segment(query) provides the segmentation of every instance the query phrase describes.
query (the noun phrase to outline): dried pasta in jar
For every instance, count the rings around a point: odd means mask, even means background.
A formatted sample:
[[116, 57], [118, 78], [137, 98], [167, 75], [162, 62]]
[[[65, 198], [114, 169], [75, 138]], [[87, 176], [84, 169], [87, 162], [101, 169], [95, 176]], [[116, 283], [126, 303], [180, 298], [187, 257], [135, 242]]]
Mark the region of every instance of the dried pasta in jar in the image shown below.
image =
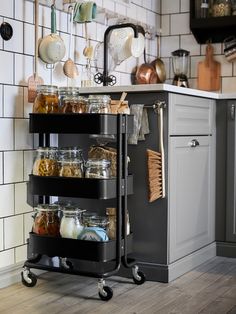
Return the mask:
[[49, 85], [39, 85], [37, 89], [37, 96], [34, 103], [33, 108], [33, 113], [58, 113], [59, 111], [59, 99], [58, 95], [57, 86]]
[[57, 176], [58, 174], [57, 154], [57, 148], [53, 147], [39, 147], [37, 150], [37, 154], [33, 167], [33, 173], [34, 175], [43, 176]]

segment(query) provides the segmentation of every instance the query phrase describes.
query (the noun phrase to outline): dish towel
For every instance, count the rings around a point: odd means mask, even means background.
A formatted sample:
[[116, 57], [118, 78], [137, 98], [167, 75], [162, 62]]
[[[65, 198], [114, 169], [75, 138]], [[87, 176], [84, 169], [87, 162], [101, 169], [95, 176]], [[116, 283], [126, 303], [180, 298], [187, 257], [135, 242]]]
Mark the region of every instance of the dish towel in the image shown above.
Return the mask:
[[133, 114], [134, 116], [134, 131], [128, 138], [128, 144], [136, 145], [138, 144], [138, 140], [145, 140], [145, 135], [149, 133], [150, 132], [149, 127], [148, 117], [147, 110], [144, 106], [143, 104], [132, 104], [130, 107], [130, 114]]
[[140, 141], [144, 141], [145, 139], [145, 135], [149, 134], [150, 133], [148, 117], [147, 108], [143, 108], [143, 111], [141, 124], [138, 140]]
[[96, 3], [91, 1], [86, 2], [82, 1], [84, 2], [77, 2], [75, 5], [74, 9], [74, 13], [73, 18], [74, 22], [82, 23], [87, 22], [92, 22], [92, 20], [96, 18], [97, 7]]

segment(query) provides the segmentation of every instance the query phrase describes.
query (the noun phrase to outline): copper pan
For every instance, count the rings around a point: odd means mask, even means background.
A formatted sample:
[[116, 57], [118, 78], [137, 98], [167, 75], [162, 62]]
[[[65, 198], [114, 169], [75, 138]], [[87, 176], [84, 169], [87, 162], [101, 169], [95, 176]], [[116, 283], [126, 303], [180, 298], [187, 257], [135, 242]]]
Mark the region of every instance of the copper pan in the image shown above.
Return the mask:
[[138, 67], [136, 71], [135, 77], [136, 81], [135, 79], [136, 84], [153, 84], [157, 83], [158, 79], [156, 71], [153, 65], [147, 63], [146, 58], [146, 49], [144, 49], [144, 63], [139, 66]]
[[157, 39], [157, 58], [151, 62], [151, 64], [154, 68], [157, 74], [157, 82], [159, 83], [163, 83], [166, 79], [166, 74], [164, 62], [160, 59], [160, 35], [156, 35]]

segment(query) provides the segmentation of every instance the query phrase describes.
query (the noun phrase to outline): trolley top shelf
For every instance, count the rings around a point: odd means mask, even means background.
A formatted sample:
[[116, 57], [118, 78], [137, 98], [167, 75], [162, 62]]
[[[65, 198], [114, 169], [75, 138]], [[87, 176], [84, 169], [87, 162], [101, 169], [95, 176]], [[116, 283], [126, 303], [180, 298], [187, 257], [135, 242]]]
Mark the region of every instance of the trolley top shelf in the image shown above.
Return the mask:
[[125, 122], [127, 118], [127, 132], [128, 134], [133, 132], [133, 115], [100, 114], [76, 113], [65, 113], [67, 114], [59, 113], [47, 114], [35, 113], [31, 113], [30, 116], [30, 120], [29, 129], [30, 133], [51, 133], [74, 134], [101, 134], [105, 135], [112, 134], [118, 134], [118, 129], [119, 119], [121, 119], [121, 126], [120, 133], [126, 133], [125, 127], [126, 123]]

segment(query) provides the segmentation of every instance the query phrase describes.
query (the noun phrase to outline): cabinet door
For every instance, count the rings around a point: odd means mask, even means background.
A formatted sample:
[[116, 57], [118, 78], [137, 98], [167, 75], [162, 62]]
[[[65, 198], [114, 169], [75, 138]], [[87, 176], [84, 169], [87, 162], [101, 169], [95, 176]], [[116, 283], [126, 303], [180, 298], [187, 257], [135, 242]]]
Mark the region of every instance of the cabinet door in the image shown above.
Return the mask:
[[169, 235], [169, 262], [172, 262], [214, 241], [214, 226], [215, 222], [214, 213], [214, 171], [214, 155], [211, 150], [213, 138], [210, 136], [196, 137], [170, 137], [169, 158]]
[[226, 215], [226, 241], [232, 242], [236, 242], [236, 133], [235, 110], [235, 101], [229, 101], [228, 106], [227, 141], [227, 192]]

